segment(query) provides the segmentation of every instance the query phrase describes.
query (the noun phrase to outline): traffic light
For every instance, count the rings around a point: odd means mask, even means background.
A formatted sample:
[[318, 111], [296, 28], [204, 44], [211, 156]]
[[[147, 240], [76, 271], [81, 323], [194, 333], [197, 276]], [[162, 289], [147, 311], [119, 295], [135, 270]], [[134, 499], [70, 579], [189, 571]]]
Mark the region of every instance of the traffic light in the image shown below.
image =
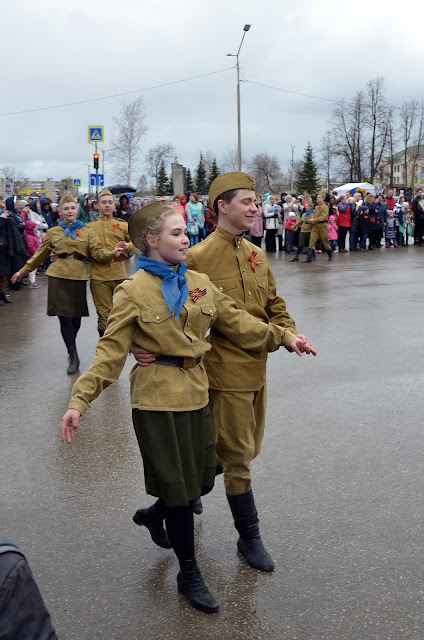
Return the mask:
[[100, 154], [96, 153], [92, 155], [94, 156], [93, 157], [94, 169], [99, 169], [99, 155]]

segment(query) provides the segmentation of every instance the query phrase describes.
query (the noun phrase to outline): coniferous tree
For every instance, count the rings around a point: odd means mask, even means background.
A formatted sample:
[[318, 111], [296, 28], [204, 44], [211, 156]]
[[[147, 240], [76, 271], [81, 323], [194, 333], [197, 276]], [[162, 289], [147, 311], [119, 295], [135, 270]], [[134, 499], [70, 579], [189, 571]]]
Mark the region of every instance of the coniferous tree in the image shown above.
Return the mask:
[[314, 201], [318, 192], [320, 189], [320, 183], [318, 176], [317, 167], [314, 158], [313, 148], [309, 142], [305, 150], [304, 164], [298, 174], [296, 183], [297, 187], [297, 193], [300, 194], [306, 191], [309, 193]]
[[160, 167], [157, 179], [156, 190], [156, 195], [160, 196], [164, 196], [167, 194], [168, 186], [168, 180], [165, 167], [164, 161], [162, 161]]
[[195, 178], [197, 191], [202, 194], [205, 194], [207, 189], [206, 175], [206, 171], [203, 159], [202, 153], [201, 152], [199, 163], [196, 170], [196, 176]]
[[208, 188], [209, 188], [214, 179], [218, 177], [220, 175], [220, 171], [217, 165], [216, 160], [215, 158], [214, 158], [210, 168], [210, 170], [208, 178]]
[[186, 176], [186, 190], [192, 192], [194, 189], [194, 187], [190, 169], [188, 168], [187, 167]]

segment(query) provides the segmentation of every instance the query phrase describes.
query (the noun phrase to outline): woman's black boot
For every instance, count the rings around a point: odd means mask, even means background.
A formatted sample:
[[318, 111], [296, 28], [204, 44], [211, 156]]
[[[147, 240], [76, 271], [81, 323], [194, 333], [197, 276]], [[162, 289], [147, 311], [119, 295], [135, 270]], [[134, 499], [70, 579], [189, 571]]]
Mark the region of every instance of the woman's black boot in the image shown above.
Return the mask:
[[239, 551], [246, 559], [249, 565], [262, 571], [269, 572], [274, 571], [274, 563], [265, 548], [260, 537], [258, 515], [255, 505], [252, 491], [251, 490], [243, 494], [235, 495], [226, 495], [232, 512], [235, 526], [238, 531], [240, 536], [237, 545]]
[[6, 295], [6, 293], [0, 293], [0, 301], [2, 301], [4, 303], [12, 303], [12, 302]]
[[202, 502], [200, 497], [196, 499], [191, 501], [190, 501], [189, 505], [191, 509], [194, 514], [199, 515], [203, 513], [203, 507]]
[[298, 247], [296, 253], [292, 259], [290, 259], [290, 262], [298, 262], [299, 260], [299, 256], [301, 252], [303, 247]]
[[328, 250], [327, 251], [328, 257], [328, 261], [332, 261], [333, 259], [333, 252], [331, 248]]
[[76, 348], [72, 348], [69, 350], [70, 362], [70, 363], [67, 370], [67, 374], [72, 375], [70, 374], [74, 374], [78, 371], [80, 363]]
[[164, 512], [162, 513], [160, 509], [154, 507], [156, 505], [152, 505], [148, 508], [140, 509], [133, 515], [133, 520], [137, 525], [142, 526], [144, 525], [149, 531], [153, 542], [160, 547], [168, 549], [172, 548], [172, 546], [166, 531], [163, 526], [164, 516]]
[[188, 560], [180, 561], [180, 571], [177, 578], [178, 591], [186, 596], [192, 606], [195, 608], [205, 612], [212, 613], [218, 611], [219, 605], [206, 586], [195, 558]]
[[315, 253], [313, 249], [308, 248], [307, 252], [307, 256], [305, 260], [301, 261], [304, 263], [308, 263], [312, 262], [315, 258]]

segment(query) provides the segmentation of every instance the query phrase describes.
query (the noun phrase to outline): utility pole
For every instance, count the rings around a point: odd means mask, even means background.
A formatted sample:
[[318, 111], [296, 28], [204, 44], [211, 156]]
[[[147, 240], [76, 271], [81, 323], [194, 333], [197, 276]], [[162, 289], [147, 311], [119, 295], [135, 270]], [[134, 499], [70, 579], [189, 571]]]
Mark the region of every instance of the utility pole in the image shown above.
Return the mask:
[[241, 125], [240, 102], [240, 77], [239, 56], [243, 41], [246, 34], [252, 25], [246, 24], [243, 29], [244, 32], [242, 38], [237, 54], [227, 54], [227, 56], [236, 57], [237, 81], [237, 120], [238, 142], [237, 148], [238, 150], [238, 170], [241, 171], [242, 169], [242, 163], [241, 140]]
[[294, 189], [294, 153], [295, 145], [290, 145], [291, 147], [291, 193], [293, 193]]

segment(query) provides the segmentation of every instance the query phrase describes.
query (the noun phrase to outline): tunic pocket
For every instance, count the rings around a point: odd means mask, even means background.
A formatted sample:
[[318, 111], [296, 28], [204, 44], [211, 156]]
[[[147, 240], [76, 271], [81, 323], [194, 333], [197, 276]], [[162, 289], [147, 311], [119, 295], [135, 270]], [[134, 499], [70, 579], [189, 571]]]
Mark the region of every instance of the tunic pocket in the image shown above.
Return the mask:
[[258, 276], [257, 274], [256, 279], [257, 285], [262, 289], [267, 289], [268, 287], [268, 278], [265, 276]]
[[215, 280], [211, 279], [212, 283], [222, 292], [225, 292], [236, 287], [236, 283], [234, 279], [232, 278], [227, 278], [223, 279]]
[[201, 309], [202, 313], [207, 315], [212, 316], [216, 313], [217, 310], [215, 305], [211, 302], [209, 303], [205, 303], [201, 304]]
[[141, 311], [141, 317], [143, 322], [148, 323], [152, 323], [159, 324], [170, 318], [172, 315], [167, 305], [163, 305], [153, 308], [145, 309]]

